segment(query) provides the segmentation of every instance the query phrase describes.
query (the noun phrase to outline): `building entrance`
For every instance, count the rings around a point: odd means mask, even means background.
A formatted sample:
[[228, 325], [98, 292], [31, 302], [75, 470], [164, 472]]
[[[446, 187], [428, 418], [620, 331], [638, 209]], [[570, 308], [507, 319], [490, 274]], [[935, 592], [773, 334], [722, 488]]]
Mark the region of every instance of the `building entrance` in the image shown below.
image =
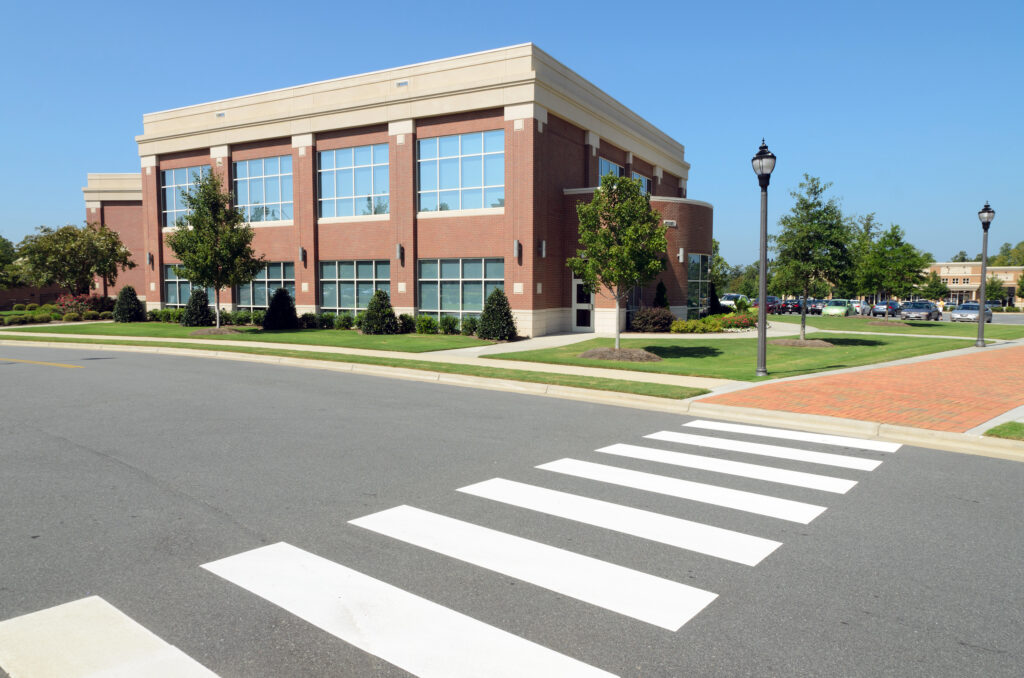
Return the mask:
[[594, 316], [593, 307], [594, 295], [586, 290], [586, 286], [581, 279], [573, 279], [573, 297], [572, 302], [573, 332], [594, 332]]

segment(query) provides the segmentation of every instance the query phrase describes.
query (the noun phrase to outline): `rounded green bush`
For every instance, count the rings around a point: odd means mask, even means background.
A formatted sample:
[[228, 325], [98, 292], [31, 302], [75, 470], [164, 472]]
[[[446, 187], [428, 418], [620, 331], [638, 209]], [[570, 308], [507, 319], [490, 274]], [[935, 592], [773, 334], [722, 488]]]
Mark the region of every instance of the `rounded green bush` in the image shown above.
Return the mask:
[[251, 324], [259, 326], [262, 326], [266, 315], [267, 311], [263, 309], [256, 309], [251, 312]]
[[334, 329], [343, 330], [347, 330], [352, 329], [354, 323], [354, 319], [351, 313], [344, 312], [337, 315], [334, 321]]
[[399, 331], [400, 334], [406, 334], [416, 332], [416, 322], [414, 317], [410, 314], [402, 314], [398, 317]]
[[45, 324], [51, 322], [51, 315], [47, 313], [43, 312], [44, 313], [37, 313], [33, 315], [33, 322]]
[[317, 327], [321, 329], [333, 329], [335, 326], [335, 314], [332, 312], [321, 312], [317, 317]]
[[440, 333], [446, 335], [454, 335], [459, 333], [459, 320], [457, 317], [449, 315], [444, 315], [440, 317], [439, 328]]
[[500, 340], [510, 341], [517, 336], [517, 328], [507, 298], [502, 289], [497, 288], [487, 297], [479, 323], [477, 334], [481, 339]]
[[376, 290], [370, 300], [362, 322], [360, 328], [363, 333], [376, 335], [385, 334], [397, 334], [399, 330], [398, 321], [390, 302], [388, 294], [382, 290]]
[[279, 287], [275, 291], [270, 301], [269, 307], [264, 316], [262, 326], [264, 330], [290, 330], [299, 328], [299, 322], [295, 307], [294, 301], [288, 291], [284, 287]]
[[109, 320], [113, 319], [113, 312], [109, 311], [104, 311], [99, 313], [99, 319], [104, 320]]
[[146, 318], [146, 314], [143, 304], [138, 298], [136, 292], [132, 286], [126, 285], [119, 291], [118, 296], [113, 309], [112, 316], [115, 321], [124, 323], [141, 321]]
[[26, 322], [24, 316], [18, 315], [13, 315], [11, 316], [7, 316], [2, 320], [4, 320], [4, 324], [8, 326], [15, 325], [25, 324]]
[[76, 322], [82, 319], [79, 313], [67, 313], [61, 318], [65, 322]]
[[92, 310], [87, 310], [82, 315], [82, 320], [96, 320], [100, 319], [100, 312]]
[[63, 314], [62, 314], [58, 312], [51, 312], [50, 315], [51, 319], [55, 321], [59, 321], [62, 320]]
[[208, 327], [215, 325], [215, 315], [209, 304], [208, 296], [205, 289], [193, 289], [191, 293], [187, 304], [179, 321], [182, 326], [189, 327]]
[[25, 311], [26, 309], [26, 305], [24, 304], [14, 304], [14, 305], [11, 310], [18, 311]]
[[464, 336], [472, 336], [476, 334], [479, 323], [478, 319], [474, 316], [465, 316], [462, 320], [461, 334]]
[[252, 313], [248, 310], [240, 310], [233, 313], [233, 321], [235, 325], [248, 325], [252, 323], [253, 319]]
[[34, 311], [38, 309], [39, 305], [36, 303], [30, 303], [26, 305], [25, 310], [30, 311]]
[[416, 317], [416, 332], [419, 334], [438, 334], [438, 323], [433, 316], [427, 315], [420, 315]]

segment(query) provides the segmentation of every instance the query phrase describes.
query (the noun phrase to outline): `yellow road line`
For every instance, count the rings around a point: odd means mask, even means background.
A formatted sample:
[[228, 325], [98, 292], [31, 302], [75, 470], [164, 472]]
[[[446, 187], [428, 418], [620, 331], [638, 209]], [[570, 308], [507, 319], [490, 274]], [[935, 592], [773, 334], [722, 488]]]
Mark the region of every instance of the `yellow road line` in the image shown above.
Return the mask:
[[83, 366], [58, 363], [34, 361], [30, 360], [24, 360], [5, 358], [0, 358], [0, 363], [7, 362], [11, 362], [41, 365], [74, 369], [80, 369], [85, 367]]

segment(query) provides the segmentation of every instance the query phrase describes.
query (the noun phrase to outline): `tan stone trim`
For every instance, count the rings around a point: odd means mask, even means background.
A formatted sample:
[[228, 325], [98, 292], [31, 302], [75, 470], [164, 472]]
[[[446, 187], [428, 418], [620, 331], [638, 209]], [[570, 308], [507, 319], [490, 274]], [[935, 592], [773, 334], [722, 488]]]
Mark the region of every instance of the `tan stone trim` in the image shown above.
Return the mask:
[[213, 159], [224, 159], [229, 157], [229, 146], [225, 145], [220, 145], [218, 146], [214, 146], [210, 148], [210, 157]]
[[704, 206], [713, 209], [713, 205], [707, 202], [685, 198], [670, 197], [662, 196], [651, 196], [651, 202], [665, 202], [683, 204], [690, 204]]
[[338, 217], [318, 218], [317, 223], [323, 225], [340, 224], [361, 222], [384, 221], [390, 220], [390, 214], [378, 214], [374, 215], [365, 215]]
[[432, 219], [452, 217], [484, 216], [487, 215], [504, 215], [504, 206], [497, 208], [485, 208], [461, 210], [430, 211], [428, 212], [417, 212], [417, 219]]
[[143, 155], [140, 159], [142, 168], [151, 168], [157, 166], [157, 155]]
[[406, 120], [392, 121], [388, 123], [388, 135], [392, 136], [409, 134], [413, 134], [415, 130], [415, 122], [411, 118]]
[[295, 148], [311, 147], [313, 144], [313, 134], [307, 133], [308, 134], [292, 135], [292, 147]]
[[97, 208], [101, 202], [120, 201], [142, 201], [142, 181], [140, 173], [88, 173], [87, 178], [87, 185], [81, 188], [88, 208], [93, 202]]

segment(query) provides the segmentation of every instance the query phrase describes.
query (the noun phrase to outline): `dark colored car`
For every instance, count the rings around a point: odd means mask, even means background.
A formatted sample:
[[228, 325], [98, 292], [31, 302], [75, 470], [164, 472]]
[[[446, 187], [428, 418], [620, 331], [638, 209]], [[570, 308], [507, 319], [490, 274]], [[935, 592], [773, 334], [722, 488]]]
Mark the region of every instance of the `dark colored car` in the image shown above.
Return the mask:
[[788, 299], [780, 302], [776, 313], [800, 313], [802, 308], [802, 304], [800, 299]]
[[[767, 296], [766, 313], [776, 313], [779, 304], [781, 300], [776, 296], [769, 295]], [[752, 308], [757, 308], [759, 305], [759, 299], [754, 299], [752, 302]]]
[[807, 314], [813, 314], [820, 315], [827, 301], [820, 299], [809, 299], [807, 302]]
[[899, 315], [901, 319], [942, 320], [942, 313], [934, 303], [930, 301], [911, 301], [901, 306]]
[[900, 309], [900, 305], [897, 301], [889, 300], [887, 301], [879, 302], [874, 305], [871, 310], [871, 315], [874, 317], [886, 315], [888, 306], [888, 315], [891, 317], [895, 317], [899, 315]]

